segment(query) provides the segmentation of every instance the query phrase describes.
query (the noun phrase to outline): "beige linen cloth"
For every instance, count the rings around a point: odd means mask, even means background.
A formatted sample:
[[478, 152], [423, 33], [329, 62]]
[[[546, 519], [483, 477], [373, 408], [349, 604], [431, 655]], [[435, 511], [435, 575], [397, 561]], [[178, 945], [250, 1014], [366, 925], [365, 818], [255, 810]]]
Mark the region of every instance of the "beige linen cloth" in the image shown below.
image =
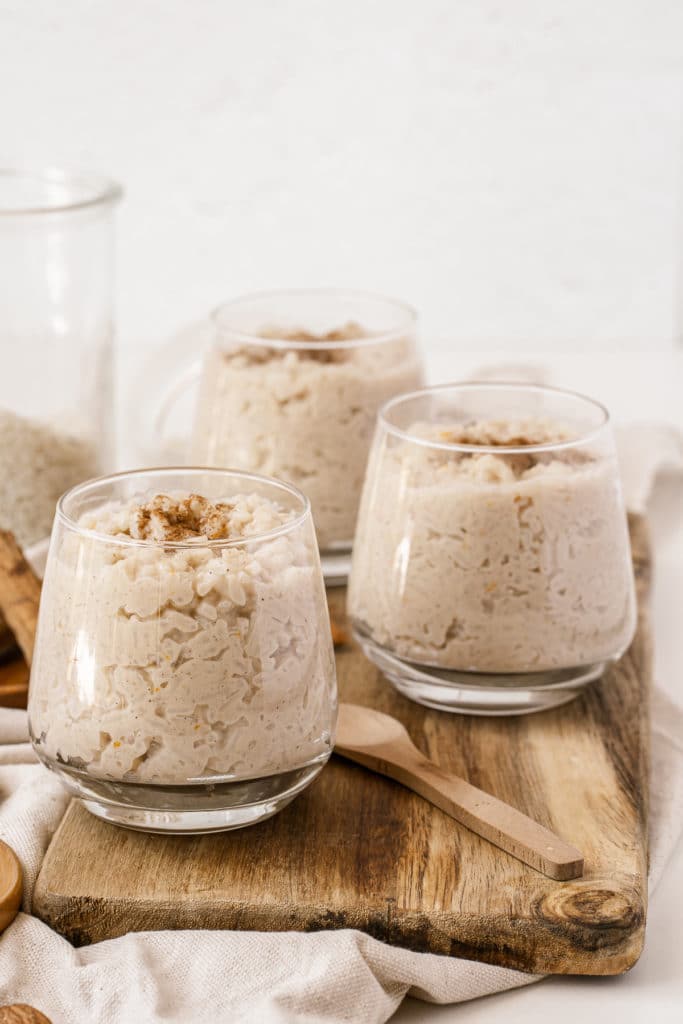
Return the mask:
[[[25, 871], [24, 910], [0, 939], [0, 1003], [25, 1002], [37, 1007], [56, 1024], [79, 1021], [95, 1024], [144, 1024], [160, 1021], [193, 1024], [248, 1021], [263, 1024], [387, 1021], [407, 994], [438, 1003], [459, 1002], [531, 983], [539, 977], [489, 965], [392, 948], [358, 932], [348, 930], [310, 934], [198, 931], [135, 933], [77, 950], [30, 914], [32, 890], [45, 850], [69, 800], [55, 778], [35, 761], [28, 741], [25, 711], [0, 710], [0, 836], [17, 851]], [[657, 691], [653, 703], [650, 885], [654, 887], [679, 836], [683, 814], [683, 713]], [[641, 427], [621, 432], [620, 441], [624, 483], [630, 507], [642, 512], [656, 472], [665, 464], [683, 475], [683, 447], [677, 434], [665, 428]], [[661, 488], [670, 502], [672, 488]], [[657, 520], [667, 521], [666, 509]]]

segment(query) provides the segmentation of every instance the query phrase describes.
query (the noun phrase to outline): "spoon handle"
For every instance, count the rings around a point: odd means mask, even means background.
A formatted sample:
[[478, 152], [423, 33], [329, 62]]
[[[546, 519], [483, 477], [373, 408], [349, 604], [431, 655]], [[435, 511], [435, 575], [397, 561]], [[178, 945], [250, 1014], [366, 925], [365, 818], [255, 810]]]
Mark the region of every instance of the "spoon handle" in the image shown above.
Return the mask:
[[397, 781], [429, 801], [472, 831], [533, 868], [554, 879], [565, 880], [580, 877], [583, 872], [583, 856], [579, 850], [513, 807], [456, 776], [448, 773], [426, 758], [411, 744], [385, 743], [363, 750], [336, 745], [336, 752]]

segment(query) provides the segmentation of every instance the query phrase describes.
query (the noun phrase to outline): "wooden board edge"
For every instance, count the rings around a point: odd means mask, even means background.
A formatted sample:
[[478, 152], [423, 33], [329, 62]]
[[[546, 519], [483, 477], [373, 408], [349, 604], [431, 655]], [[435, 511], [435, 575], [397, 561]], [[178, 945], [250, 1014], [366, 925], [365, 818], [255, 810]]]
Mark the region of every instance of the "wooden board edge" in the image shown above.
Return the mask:
[[[249, 921], [249, 931], [278, 932], [311, 932], [357, 929], [380, 941], [416, 952], [455, 957], [502, 966], [533, 974], [575, 974], [601, 976], [622, 974], [636, 963], [642, 951], [645, 932], [644, 914], [635, 911], [632, 918], [638, 923], [609, 922], [590, 928], [578, 924], [565, 935], [548, 925], [543, 938], [538, 937], [538, 917], [503, 921], [492, 917], [488, 928], [482, 928], [481, 917], [459, 917], [454, 920], [446, 914], [433, 915], [431, 921], [422, 913], [397, 911], [392, 900], [387, 900], [385, 909], [367, 908], [354, 914], [319, 905], [265, 907], [254, 904], [239, 904], [217, 897], [188, 897], [184, 904], [142, 898], [133, 903], [102, 897], [76, 898], [51, 891], [44, 878], [36, 887], [33, 913], [76, 946], [88, 945], [134, 931], [198, 929], [219, 930], [243, 930], [244, 920]], [[486, 931], [494, 937], [488, 946], [485, 941]]]

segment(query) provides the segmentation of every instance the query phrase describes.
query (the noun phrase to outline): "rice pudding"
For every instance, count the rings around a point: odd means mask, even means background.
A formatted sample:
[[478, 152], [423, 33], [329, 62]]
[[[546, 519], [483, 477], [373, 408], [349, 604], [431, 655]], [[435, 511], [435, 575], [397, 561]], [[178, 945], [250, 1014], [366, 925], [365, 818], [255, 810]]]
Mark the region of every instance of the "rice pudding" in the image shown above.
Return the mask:
[[628, 533], [614, 451], [599, 445], [568, 445], [576, 436], [571, 427], [548, 419], [536, 418], [411, 423], [403, 434], [376, 447], [368, 472], [355, 542], [348, 600], [350, 616], [359, 629], [402, 658], [428, 666], [465, 671], [507, 673], [550, 670], [600, 662], [624, 651], [635, 629], [635, 602]]
[[73, 529], [56, 530], [47, 566], [30, 691], [29, 714], [31, 733], [41, 757], [102, 779], [168, 785], [255, 778], [286, 772], [327, 757], [332, 749], [336, 707], [335, 670], [325, 598], [310, 517], [298, 527], [295, 513], [262, 495], [250, 492], [212, 500], [198, 494], [173, 492], [110, 502], [82, 513]]
[[300, 487], [310, 498], [320, 547], [324, 550], [351, 545], [361, 491], [377, 410], [389, 397], [422, 384], [422, 367], [411, 335], [373, 340], [374, 332], [351, 320], [328, 331], [317, 333], [298, 328], [263, 325], [255, 333], [254, 343], [213, 348], [205, 362], [193, 435], [193, 460], [201, 464], [238, 467], [280, 477]]

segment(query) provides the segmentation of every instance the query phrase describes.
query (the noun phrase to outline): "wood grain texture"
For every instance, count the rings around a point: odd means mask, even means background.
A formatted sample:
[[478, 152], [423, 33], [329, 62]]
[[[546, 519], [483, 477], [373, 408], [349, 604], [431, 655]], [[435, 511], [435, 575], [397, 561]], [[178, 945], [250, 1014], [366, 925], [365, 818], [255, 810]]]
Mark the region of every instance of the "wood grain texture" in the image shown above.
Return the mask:
[[35, 639], [41, 584], [26, 560], [11, 531], [0, 530], [0, 611], [6, 624], [13, 634], [27, 664], [31, 664]]
[[20, 863], [14, 851], [4, 842], [0, 840], [0, 933], [6, 929], [12, 922], [18, 913], [21, 904], [23, 891], [23, 877]]
[[43, 1014], [34, 1008], [26, 1004], [13, 1004], [0, 1007], [0, 1024], [51, 1024], [50, 1020]]
[[[553, 711], [509, 719], [463, 717], [424, 709], [400, 697], [352, 645], [337, 652], [341, 699], [378, 708], [402, 720], [418, 747], [439, 765], [508, 802], [580, 848], [586, 857], [584, 878], [567, 882], [551, 881], [478, 837], [429, 803], [390, 780], [335, 757], [312, 786], [276, 817], [250, 829], [213, 836], [177, 837], [146, 836], [101, 823], [73, 802], [50, 847], [35, 889], [34, 912], [78, 945], [137, 930], [168, 928], [228, 928], [265, 930], [359, 928], [382, 940], [413, 949], [470, 958], [534, 972], [612, 974], [626, 970], [637, 960], [643, 945], [647, 897], [648, 697], [651, 653], [646, 601], [650, 560], [644, 523], [633, 519], [632, 536], [640, 602], [638, 635], [624, 658], [575, 702]], [[330, 594], [334, 615], [342, 623], [343, 592]]]
[[0, 660], [0, 706], [26, 708], [28, 695], [29, 670], [23, 658], [17, 653], [13, 656]]
[[13, 653], [16, 649], [16, 642], [11, 631], [0, 614], [0, 658], [4, 658]]
[[402, 724], [394, 717], [364, 706], [340, 702], [335, 753], [397, 781], [429, 801], [475, 833], [551, 878], [565, 880], [581, 877], [583, 873], [583, 857], [579, 850], [515, 808], [457, 776], [447, 772], [426, 757], [412, 742]]

